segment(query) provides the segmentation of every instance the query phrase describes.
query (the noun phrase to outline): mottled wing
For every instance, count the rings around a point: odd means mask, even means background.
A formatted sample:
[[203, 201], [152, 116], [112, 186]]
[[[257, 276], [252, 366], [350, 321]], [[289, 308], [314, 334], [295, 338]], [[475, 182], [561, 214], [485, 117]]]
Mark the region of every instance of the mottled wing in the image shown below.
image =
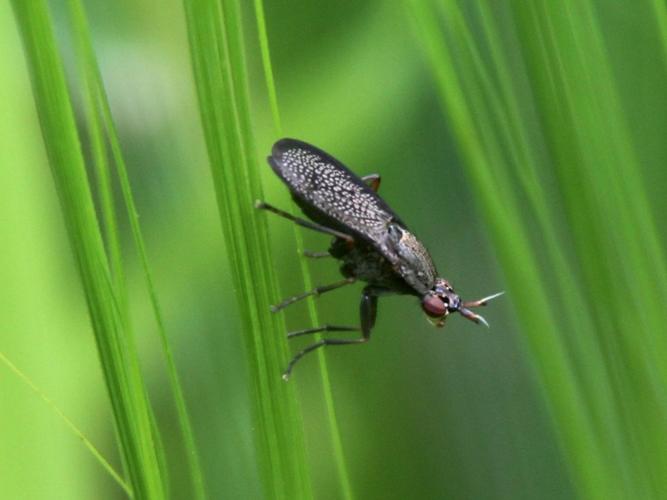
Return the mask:
[[384, 246], [388, 225], [391, 221], [405, 226], [386, 203], [356, 175], [337, 160], [321, 150], [304, 142], [292, 139], [283, 139], [274, 144], [268, 162], [277, 174], [286, 183], [301, 206], [309, 216], [308, 210], [311, 206], [326, 216], [329, 222], [341, 231], [366, 239], [380, 249]]

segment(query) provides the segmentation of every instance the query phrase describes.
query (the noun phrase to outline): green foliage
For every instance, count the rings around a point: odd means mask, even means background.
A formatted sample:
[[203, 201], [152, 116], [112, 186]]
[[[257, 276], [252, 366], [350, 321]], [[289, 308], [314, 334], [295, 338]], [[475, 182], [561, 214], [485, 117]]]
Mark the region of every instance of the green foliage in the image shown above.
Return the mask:
[[164, 485], [158, 461], [159, 449], [154, 438], [151, 412], [126, 316], [120, 308], [112, 282], [107, 258], [95, 213], [73, 114], [60, 60], [55, 44], [50, 20], [44, 3], [40, 1], [12, 3], [22, 36], [33, 85], [33, 89], [44, 140], [69, 237], [85, 293], [102, 366], [113, 410], [125, 466], [135, 496], [139, 498], [163, 498]]
[[[342, 496], [348, 500], [353, 498], [352, 489], [345, 459], [328, 370], [324, 350], [320, 348], [317, 352], [325, 404], [327, 421], [331, 438], [336, 471]], [[271, 62], [266, 22], [262, 0], [255, 0], [255, 11], [263, 68], [271, 111], [277, 137], [283, 136], [273, 69]], [[303, 277], [303, 284], [304, 290], [312, 290], [314, 285], [306, 260], [302, 258], [300, 262], [300, 270]], [[308, 303], [308, 313], [311, 326], [315, 327], [321, 324], [313, 296], [306, 299]], [[293, 225], [297, 253], [303, 256], [304, 246], [301, 230], [298, 226]], [[314, 336], [316, 342], [322, 337], [319, 333]]]
[[[0, 65], [0, 232], [4, 252], [0, 264], [0, 354], [3, 410], [0, 414], [0, 488], [5, 496], [30, 499], [111, 497], [122, 491], [137, 498], [434, 498], [662, 498], [667, 496], [667, 339], [663, 322], [667, 285], [666, 237], [660, 217], [667, 209], [666, 146], [667, 19], [664, 2], [653, 0], [628, 5], [600, 0], [549, 2], [414, 0], [408, 3], [232, 0], [49, 1], [51, 19], [42, 0], [0, 5], [0, 41], [7, 49]], [[406, 297], [382, 298], [372, 342], [361, 348], [323, 350], [301, 361], [287, 385], [279, 376], [302, 340], [286, 341], [284, 332], [311, 324], [354, 323], [359, 316], [353, 287], [270, 314], [268, 306], [286, 295], [338, 279], [336, 264], [322, 260], [309, 267], [295, 250], [324, 250], [328, 240], [255, 212], [256, 198], [289, 207], [288, 194], [264, 162], [270, 144], [282, 135], [304, 139], [332, 153], [359, 174], [381, 173], [383, 196], [431, 250], [439, 270], [466, 299], [505, 289], [508, 293], [484, 311], [490, 331], [454, 317], [439, 331], [423, 321], [418, 305]]]
[[129, 179], [118, 136], [95, 57], [88, 29], [86, 17], [80, 0], [70, 0], [69, 4], [73, 30], [77, 40], [77, 57], [79, 61], [85, 90], [87, 115], [94, 162], [99, 181], [99, 190], [102, 203], [102, 210], [115, 278], [115, 284], [121, 298], [119, 302], [125, 305], [124, 292], [125, 285], [119, 242], [118, 224], [113, 201], [113, 190], [110, 180], [105, 144], [107, 133], [133, 238], [139, 254], [142, 269], [149, 294], [151, 305], [167, 366], [170, 388], [175, 401], [180, 429], [183, 436], [186, 451], [185, 455], [193, 482], [195, 497], [200, 500], [205, 498], [204, 481], [193, 432], [175, 362], [166, 332], [163, 316], [151, 272], [144, 241], [140, 228], [136, 206], [131, 189]]
[[108, 461], [107, 461], [99, 450], [65, 414], [61, 409], [57, 407], [51, 399], [41, 390], [17, 367], [3, 354], [0, 351], [0, 361], [6, 366], [34, 392], [37, 396], [41, 398], [62, 421], [65, 425], [81, 442], [105, 470], [124, 491], [128, 497], [133, 498], [133, 493], [129, 486]]
[[[666, 471], [667, 408], [664, 404], [666, 340], [664, 336], [664, 302], [667, 297], [666, 261], [636, 153], [637, 146], [629, 129], [592, 1], [492, 5], [482, 2], [464, 11], [457, 1], [412, 3], [418, 28], [438, 83], [444, 107], [464, 158], [466, 168], [496, 245], [518, 316], [576, 484], [584, 498], [663, 497], [667, 492]], [[552, 182], [556, 193], [544, 189]]]
[[271, 262], [265, 218], [255, 212], [254, 201], [263, 197], [255, 160], [254, 135], [251, 128], [245, 59], [240, 14], [241, 4], [234, 0], [184, 2], [187, 19], [192, 61], [198, 93], [200, 110], [224, 234], [232, 272], [232, 285], [237, 291], [237, 304], [241, 314], [255, 398], [256, 422], [260, 435], [258, 441], [258, 455], [265, 482], [265, 492], [271, 498], [310, 498], [311, 494], [300, 419], [293, 387], [284, 383], [279, 376], [287, 361], [284, 323], [270, 313], [270, 305], [277, 287]]

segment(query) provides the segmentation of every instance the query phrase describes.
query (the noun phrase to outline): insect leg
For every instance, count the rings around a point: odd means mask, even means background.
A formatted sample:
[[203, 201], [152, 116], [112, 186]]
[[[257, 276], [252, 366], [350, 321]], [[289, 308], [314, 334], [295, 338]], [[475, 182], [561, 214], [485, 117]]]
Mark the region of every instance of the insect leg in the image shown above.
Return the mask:
[[331, 253], [327, 251], [323, 251], [319, 252], [315, 251], [305, 250], [303, 252], [303, 256], [306, 257], [316, 259], [322, 258], [331, 257]]
[[288, 333], [287, 336], [288, 338], [292, 338], [305, 335], [323, 332], [342, 331], [358, 331], [361, 329], [356, 326], [344, 326], [326, 325], [322, 325], [324, 326], [305, 329]]
[[293, 303], [308, 297], [311, 296], [318, 296], [329, 291], [331, 291], [346, 285], [353, 284], [356, 280], [355, 278], [347, 278], [332, 284], [323, 286], [319, 286], [309, 291], [304, 292], [304, 293], [287, 298], [280, 303], [276, 305], [271, 306], [271, 311], [276, 312], [288, 306]]
[[350, 242], [354, 241], [353, 237], [349, 235], [328, 227], [318, 224], [314, 222], [299, 218], [292, 215], [267, 203], [260, 201], [255, 201], [255, 208], [259, 209], [267, 210], [294, 222], [299, 225], [310, 229], [337, 237]]
[[[294, 365], [303, 357], [307, 354], [323, 346], [330, 345], [342, 345], [361, 344], [369, 341], [371, 330], [375, 322], [377, 307], [377, 296], [373, 288], [367, 287], [363, 289], [360, 307], [361, 327], [362, 337], [357, 339], [323, 339], [308, 346], [304, 349], [296, 354], [289, 363], [282, 376], [283, 380], [288, 380]], [[312, 332], [302, 331], [305, 333], [295, 332], [301, 334], [312, 333], [316, 332]]]
[[362, 179], [373, 191], [377, 192], [379, 189], [381, 181], [381, 176], [378, 174], [368, 174], [370, 175], [363, 176]]
[[362, 293], [362, 297], [360, 307], [360, 316], [362, 333], [366, 338], [370, 338], [370, 332], [375, 323], [377, 314], [377, 306], [378, 296], [376, 291], [371, 287], [365, 287]]

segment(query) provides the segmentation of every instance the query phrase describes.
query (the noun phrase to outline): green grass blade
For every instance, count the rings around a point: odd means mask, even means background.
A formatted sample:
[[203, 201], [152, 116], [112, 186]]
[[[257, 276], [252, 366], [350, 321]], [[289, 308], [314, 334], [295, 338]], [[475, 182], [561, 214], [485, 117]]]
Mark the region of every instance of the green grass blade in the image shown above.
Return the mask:
[[82, 281], [121, 446], [121, 451], [134, 494], [139, 498], [164, 498], [164, 488], [152, 433], [151, 412], [135, 352], [132, 338], [128, 338], [128, 330], [113, 289], [109, 266], [95, 212], [70, 100], [61, 63], [55, 44], [51, 22], [44, 1], [23, 2], [15, 0], [13, 7], [23, 42], [43, 137], [70, 242]]
[[[354, 498], [344, 453], [327, 366], [324, 350], [317, 350], [322, 388], [327, 412], [329, 431], [331, 437], [338, 480], [344, 498], [350, 500]], [[271, 60], [264, 9], [262, 0], [255, 0], [255, 10], [262, 62], [268, 96], [275, 128], [278, 138], [283, 136], [278, 101]], [[304, 290], [311, 290], [313, 286], [312, 277], [306, 259], [300, 258], [300, 268], [303, 279]], [[310, 296], [307, 300], [310, 323], [313, 327], [321, 325], [314, 298]], [[303, 237], [298, 227], [293, 226], [297, 251], [301, 256], [304, 249]], [[316, 334], [316, 340], [320, 339], [322, 335]]]
[[[472, 116], [450, 58], [433, 15], [428, 8], [414, 3], [414, 9], [418, 24], [418, 31], [423, 34], [425, 44], [437, 75], [446, 111], [455, 128], [460, 146], [473, 180], [480, 193], [484, 212], [490, 220], [490, 225], [501, 261], [518, 271], [508, 277], [509, 295], [529, 312], [520, 316], [531, 330], [541, 332], [541, 340], [533, 346], [553, 373], [562, 373], [567, 375], [558, 386], [551, 386], [550, 400], [563, 402], [563, 408], [555, 408], [565, 420], [566, 415], [573, 416], [564, 431], [573, 433], [572, 441], [579, 444], [579, 452], [596, 447], [590, 438], [592, 429], [586, 417], [577, 412], [581, 399], [575, 385], [564, 349], [554, 329], [555, 316], [544, 293], [537, 293], [525, 285], [529, 283], [541, 283], [537, 264], [532, 254], [527, 236], [519, 220], [519, 212], [517, 206], [510, 206], [499, 196], [495, 180], [487, 171], [492, 162], [487, 157]], [[602, 477], [604, 465], [592, 462], [588, 469], [593, 477]], [[504, 238], [504, 234], [512, 234], [512, 240]]]
[[271, 113], [276, 133], [280, 136], [282, 135], [282, 128], [276, 88], [274, 74], [272, 66], [269, 41], [263, 3], [263, 0], [254, 0], [255, 15], [263, 69]]
[[266, 495], [270, 498], [312, 498], [305, 454], [302, 426], [293, 387], [282, 382], [280, 374], [285, 365], [287, 356], [284, 325], [280, 317], [270, 315], [271, 291], [277, 288], [270, 257], [266, 222], [263, 215], [255, 212], [253, 200], [263, 197], [257, 170], [256, 153], [250, 123], [240, 3], [235, 0], [214, 1], [208, 0], [184, 1], [192, 61], [202, 121], [224, 235], [230, 261], [231, 283], [237, 294], [237, 302], [243, 326], [254, 393], [258, 456]]
[[456, 138], [476, 197], [490, 228], [527, 343], [577, 488], [585, 498], [660, 497], [667, 491], [664, 473], [667, 455], [660, 443], [667, 439], [666, 421], [664, 307], [667, 290], [666, 260], [651, 204], [643, 184], [643, 173], [620, 100], [593, 1], [510, 3], [482, 2], [467, 10], [456, 0], [411, 3], [419, 34], [435, 75], [444, 109]]
[[664, 65], [667, 66], [667, 6], [663, 0], [651, 0], [651, 4], [653, 8], [658, 31], [663, 52]]
[[[130, 185], [127, 169], [108, 101], [94, 53], [84, 10], [80, 0], [70, 0], [69, 5], [73, 28], [79, 47], [78, 56], [83, 67], [82, 71], [86, 86], [91, 117], [89, 121], [94, 144], [103, 145], [105, 138], [103, 130], [107, 133], [133, 238], [138, 252], [163, 352], [167, 365], [167, 372], [171, 391], [173, 395], [186, 452], [186, 458], [192, 479], [195, 497], [200, 500], [206, 498], [203, 476], [194, 436], [174, 358], [168, 339], [160, 305], [154, 283], [138, 218], [138, 214]], [[103, 199], [113, 199], [110, 184], [107, 179], [103, 184], [101, 191]], [[95, 155], [97, 163], [103, 164], [99, 171], [107, 171], [104, 150]]]

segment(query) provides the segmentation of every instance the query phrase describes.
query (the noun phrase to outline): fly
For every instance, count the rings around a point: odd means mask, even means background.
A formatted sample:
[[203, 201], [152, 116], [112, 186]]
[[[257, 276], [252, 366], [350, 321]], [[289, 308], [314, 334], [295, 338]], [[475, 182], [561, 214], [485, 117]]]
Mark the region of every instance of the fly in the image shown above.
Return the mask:
[[324, 338], [308, 346], [293, 357], [283, 374], [284, 380], [288, 379], [295, 364], [305, 355], [323, 346], [360, 344], [368, 342], [376, 319], [378, 297], [390, 294], [405, 294], [419, 297], [424, 312], [435, 326], [442, 327], [449, 314], [457, 312], [469, 320], [488, 326], [486, 319], [470, 310], [484, 305], [504, 292], [473, 301], [462, 301], [447, 280], [439, 276], [428, 252], [424, 246], [377, 193], [381, 178], [376, 174], [358, 177], [340, 162], [320, 149], [296, 139], [282, 139], [274, 144], [267, 162], [288, 187], [294, 200], [308, 219], [299, 218], [264, 202], [256, 202], [256, 208], [270, 211], [299, 225], [332, 236], [333, 240], [328, 252], [304, 252], [305, 256], [314, 258], [333, 257], [341, 261], [342, 280], [286, 299], [270, 309], [275, 312], [309, 296], [317, 296], [359, 281], [365, 282], [361, 297], [359, 326], [343, 326], [327, 325], [291, 332], [287, 336], [291, 338], [323, 332], [361, 331], [361, 337], [354, 339]]

